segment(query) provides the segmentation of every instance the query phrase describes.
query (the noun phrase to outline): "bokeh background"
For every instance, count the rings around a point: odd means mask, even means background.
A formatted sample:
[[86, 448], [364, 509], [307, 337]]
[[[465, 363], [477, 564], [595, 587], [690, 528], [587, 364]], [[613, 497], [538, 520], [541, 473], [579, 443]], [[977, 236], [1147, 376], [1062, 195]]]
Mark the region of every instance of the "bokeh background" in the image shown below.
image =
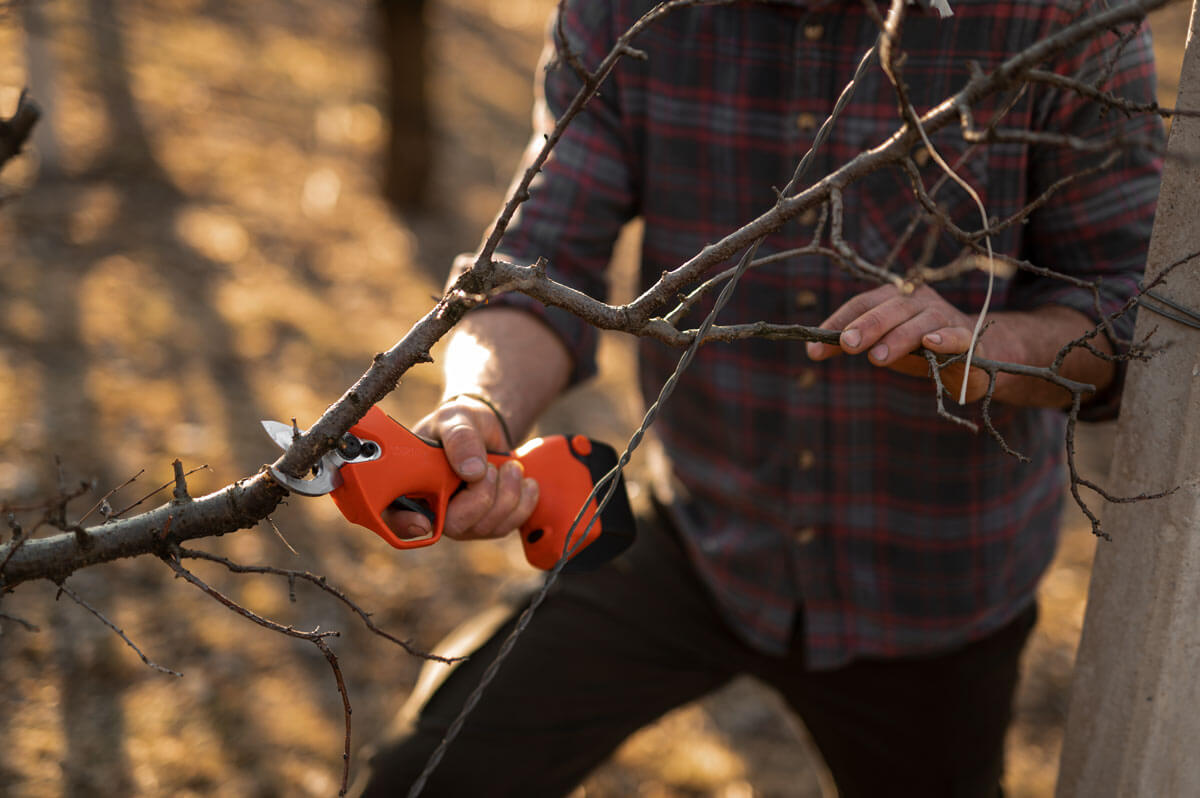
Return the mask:
[[[306, 0], [24, 0], [0, 4], [0, 118], [13, 113], [21, 87], [29, 86], [46, 112], [30, 151], [5, 167], [0, 182], [0, 501], [31, 501], [55, 492], [57, 455], [69, 480], [95, 480], [96, 492], [72, 506], [80, 515], [98, 495], [146, 469], [112, 504], [123, 507], [170, 477], [172, 459], [207, 468], [189, 478], [195, 495], [228, 484], [277, 456], [258, 419], [310, 421], [430, 307], [452, 255], [472, 248], [498, 206], [528, 130], [532, 74], [551, 0], [427, 0], [423, 56], [410, 24], [389, 33], [376, 3]], [[182, 680], [150, 670], [106, 628], [48, 584], [27, 584], [3, 600], [3, 611], [38, 624], [38, 634], [0, 620], [0, 796], [326, 796], [336, 794], [341, 765], [342, 707], [326, 663], [312, 646], [253, 627], [145, 558], [78, 572], [67, 583], [122, 628], [157, 662], [185, 673]], [[330, 501], [293, 499], [273, 516], [282, 539], [267, 524], [200, 545], [236, 560], [323, 572], [391, 631], [427, 647], [473, 613], [535, 580], [514, 542], [438, 546], [399, 554], [366, 531], [343, 523]], [[802, 735], [771, 694], [747, 680], [670, 715], [628, 741], [579, 791], [578, 796], [818, 796], [820, 775]], [[1042, 589], [1042, 618], [1029, 651], [1010, 744], [1008, 790], [1014, 796], [1046, 796], [1052, 789], [1094, 540], [1071, 511], [1060, 554]], [[198, 563], [196, 571], [250, 608], [289, 624], [343, 631], [334, 642], [353, 702], [355, 750], [381, 732], [407, 695], [421, 662], [362, 629], [355, 618], [321, 594], [265, 577], [235, 577]], [[603, 377], [554, 406], [543, 428], [581, 430], [617, 443], [629, 435], [638, 415], [626, 341], [609, 337], [602, 343]], [[393, 170], [385, 159], [393, 104], [412, 122], [421, 96], [411, 85], [424, 85], [432, 148]], [[1156, 16], [1163, 104], [1174, 99], [1188, 9], [1177, 5]], [[411, 371], [383, 406], [401, 421], [415, 422], [438, 396], [435, 365]], [[1085, 433], [1084, 456], [1093, 476], [1108, 469], [1110, 430], [1096, 426]], [[399, 100], [386, 89], [394, 70], [416, 74]], [[630, 272], [632, 230], [616, 281], [619, 294]], [[420, 192], [394, 175], [428, 179]], [[392, 57], [379, 42], [392, 35]]]

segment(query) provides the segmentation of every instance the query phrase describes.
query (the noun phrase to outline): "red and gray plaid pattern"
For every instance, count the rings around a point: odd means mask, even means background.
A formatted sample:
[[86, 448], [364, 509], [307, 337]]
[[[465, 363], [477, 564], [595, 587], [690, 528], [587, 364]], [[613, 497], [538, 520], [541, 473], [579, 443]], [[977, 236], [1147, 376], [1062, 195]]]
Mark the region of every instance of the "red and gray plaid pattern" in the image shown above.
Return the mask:
[[[1033, 460], [1023, 465], [989, 439], [937, 418], [931, 383], [873, 367], [861, 356], [811, 363], [799, 342], [749, 341], [702, 347], [655, 427], [690, 498], [680, 517], [689, 547], [726, 616], [749, 642], [768, 651], [783, 651], [801, 612], [811, 667], [832, 668], [857, 657], [895, 657], [945, 649], [996, 630], [1029, 605], [1054, 549], [1062, 492], [1063, 413], [995, 405], [992, 419], [1010, 444]], [[641, 266], [646, 284], [771, 206], [841, 90], [878, 31], [859, 4], [748, 3], [678, 10], [634, 41], [649, 60], [626, 59], [562, 140], [501, 247], [504, 257], [523, 263], [546, 257], [553, 277], [598, 297], [604, 294], [604, 272], [618, 228], [635, 215], [646, 220]], [[1103, 310], [1109, 313], [1131, 296], [1143, 268], [1159, 179], [1160, 160], [1145, 150], [1133, 150], [1110, 169], [1072, 182], [1027, 221], [993, 238], [995, 249], [1080, 278], [1103, 280]], [[904, 73], [918, 111], [930, 108], [966, 82], [970, 60], [990, 67], [1086, 12], [1046, 0], [956, 1], [950, 20], [913, 11], [903, 27]], [[871, 287], [819, 257], [802, 257], [748, 271], [719, 321], [727, 324], [757, 320], [817, 324], [850, 297]], [[1004, 219], [1056, 181], [1100, 157], [1055, 146], [992, 143], [960, 170], [982, 196], [990, 215]], [[862, 255], [880, 263], [917, 211], [906, 175], [897, 168], [877, 171], [846, 190], [845, 235]], [[1160, 142], [1159, 121], [1104, 112], [1068, 92], [1031, 85], [1001, 123], [1004, 127], [1099, 137], [1118, 135]], [[891, 135], [898, 126], [895, 95], [877, 64], [872, 66], [809, 174], [817, 178]], [[1104, 88], [1144, 103], [1153, 99], [1155, 82], [1149, 36], [1144, 30], [1118, 51], [1112, 34], [1045, 67], [1088, 80], [1114, 66]], [[618, 35], [652, 5], [648, 0], [569, 1], [564, 28], [585, 64], [598, 63]], [[998, 281], [993, 309], [1030, 309], [1057, 302], [1096, 316], [1090, 292], [1024, 273]], [[595, 331], [573, 317], [518, 296], [500, 299], [537, 313], [561, 336], [574, 356], [576, 381], [594, 372]], [[559, 67], [543, 75], [534, 145], [579, 87], [570, 69]], [[642, 390], [654, 396], [680, 353], [651, 342], [640, 343]], [[942, 295], [967, 312], [980, 308], [987, 278], [976, 272], [937, 286]], [[978, 229], [979, 213], [963, 191], [948, 183], [936, 198], [962, 227]], [[760, 256], [802, 246], [810, 241], [814, 219], [795, 220], [764, 243]], [[936, 147], [953, 164], [966, 148], [956, 127], [932, 136]], [[898, 257], [895, 268], [903, 271], [920, 256], [924, 227]], [[974, 110], [983, 125], [1012, 98], [1000, 95]], [[961, 250], [943, 235], [932, 264], [946, 264]], [[918, 155], [927, 187], [941, 176], [933, 162]], [[1132, 319], [1118, 321], [1118, 334], [1130, 335]], [[689, 319], [697, 322], [712, 305], [701, 304]], [[1092, 412], [1115, 413], [1111, 402]]]

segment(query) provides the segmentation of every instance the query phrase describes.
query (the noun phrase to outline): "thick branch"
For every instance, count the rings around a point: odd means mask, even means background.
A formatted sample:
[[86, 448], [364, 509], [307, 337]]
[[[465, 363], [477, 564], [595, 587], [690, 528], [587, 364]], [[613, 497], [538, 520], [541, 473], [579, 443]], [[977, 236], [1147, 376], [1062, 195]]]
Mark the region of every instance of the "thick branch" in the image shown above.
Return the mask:
[[[126, 557], [162, 553], [170, 541], [180, 542], [200, 537], [221, 535], [252, 526], [275, 508], [287, 493], [264, 472], [181, 506], [168, 504], [129, 519], [113, 521], [84, 531], [89, 544], [81, 545], [75, 534], [62, 534], [51, 537], [6, 544], [0, 548], [0, 563], [10, 556], [0, 576], [0, 590], [7, 590], [30, 579], [47, 579], [61, 581], [80, 568]], [[161, 532], [169, 525], [169, 535], [164, 537]]]

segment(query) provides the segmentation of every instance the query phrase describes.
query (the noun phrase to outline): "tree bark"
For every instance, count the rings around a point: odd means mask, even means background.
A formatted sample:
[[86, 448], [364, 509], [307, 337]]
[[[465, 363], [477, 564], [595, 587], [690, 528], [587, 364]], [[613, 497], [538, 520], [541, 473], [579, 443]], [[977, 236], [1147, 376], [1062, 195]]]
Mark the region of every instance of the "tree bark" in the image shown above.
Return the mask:
[[[1171, 496], [1148, 502], [1108, 505], [1102, 523], [1113, 539], [1098, 545], [1071, 700], [1057, 793], [1060, 798], [1118, 796], [1200, 796], [1200, 758], [1195, 757], [1195, 740], [1200, 738], [1200, 681], [1196, 677], [1196, 656], [1200, 642], [1200, 331], [1153, 312], [1153, 299], [1140, 308], [1136, 334], [1139, 340], [1153, 331], [1152, 343], [1166, 348], [1149, 361], [1130, 364], [1109, 482], [1127, 494], [1180, 486]], [[1200, 119], [1180, 116], [1174, 119], [1168, 147], [1169, 154], [1147, 264], [1147, 282], [1167, 264], [1200, 250], [1200, 221], [1196, 214], [1195, 191], [1200, 179]], [[1199, 22], [1194, 2], [1177, 106], [1200, 109], [1200, 49], [1195, 45]], [[1173, 272], [1155, 293], [1194, 310], [1200, 310], [1200, 265], [1194, 262]]]

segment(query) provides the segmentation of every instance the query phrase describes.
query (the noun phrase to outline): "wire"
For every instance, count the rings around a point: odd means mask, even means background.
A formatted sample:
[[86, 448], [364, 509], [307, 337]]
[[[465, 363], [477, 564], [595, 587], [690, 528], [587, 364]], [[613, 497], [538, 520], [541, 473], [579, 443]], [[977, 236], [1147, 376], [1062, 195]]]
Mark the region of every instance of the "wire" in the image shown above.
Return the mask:
[[[1194, 329], [1200, 329], [1200, 314], [1153, 291], [1148, 290], [1144, 293], [1143, 298], [1139, 303], [1140, 307]], [[1150, 298], [1171, 308], [1174, 312], [1145, 302], [1146, 297]]]

